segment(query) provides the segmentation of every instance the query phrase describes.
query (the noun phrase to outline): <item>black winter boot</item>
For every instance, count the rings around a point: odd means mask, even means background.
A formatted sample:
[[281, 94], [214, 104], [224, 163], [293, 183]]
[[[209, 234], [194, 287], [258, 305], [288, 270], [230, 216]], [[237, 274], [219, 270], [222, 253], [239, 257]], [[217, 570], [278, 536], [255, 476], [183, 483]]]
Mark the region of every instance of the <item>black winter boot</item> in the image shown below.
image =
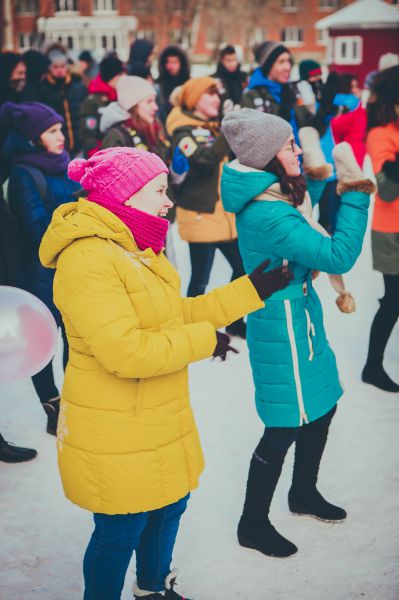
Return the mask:
[[394, 382], [385, 371], [381, 363], [377, 363], [373, 364], [369, 362], [367, 362], [363, 370], [362, 375], [362, 380], [363, 382], [374, 386], [384, 391], [389, 392], [399, 392], [399, 385]]
[[191, 600], [178, 594], [174, 589], [176, 582], [177, 571], [173, 569], [166, 578], [165, 581], [165, 587], [164, 592], [152, 592], [140, 589], [135, 582], [133, 590], [135, 600]]
[[239, 319], [226, 327], [226, 333], [232, 336], [236, 336], [242, 338], [242, 339], [246, 339], [246, 324], [243, 319]]
[[380, 307], [375, 316], [371, 327], [367, 360], [362, 373], [362, 381], [366, 383], [388, 392], [399, 392], [399, 385], [392, 380], [385, 371], [383, 367], [383, 362], [385, 350], [393, 329], [398, 319], [399, 312], [398, 299], [399, 288], [398, 281], [398, 276], [392, 276], [384, 275], [385, 291], [385, 295], [380, 301]]
[[31, 460], [37, 456], [37, 451], [33, 449], [25, 448], [16, 446], [8, 442], [0, 435], [0, 461], [11, 463], [16, 463], [23, 462]]
[[347, 516], [345, 510], [326, 501], [316, 488], [320, 463], [326, 443], [331, 420], [335, 412], [335, 408], [325, 416], [309, 424], [302, 427], [296, 442], [294, 467], [292, 485], [288, 497], [290, 511], [299, 515], [305, 515], [329, 522], [342, 522]]
[[47, 433], [56, 436], [57, 434], [57, 427], [60, 408], [60, 397], [55, 397], [57, 398], [52, 399], [47, 402], [42, 403], [43, 408], [48, 418], [47, 425]]
[[297, 547], [275, 530], [268, 517], [271, 503], [281, 472], [285, 454], [264, 446], [262, 446], [262, 456], [258, 455], [259, 447], [258, 447], [251, 460], [248, 478], [246, 495], [243, 512], [238, 527], [238, 541], [241, 546], [257, 550], [268, 556], [284, 558], [297, 553]]

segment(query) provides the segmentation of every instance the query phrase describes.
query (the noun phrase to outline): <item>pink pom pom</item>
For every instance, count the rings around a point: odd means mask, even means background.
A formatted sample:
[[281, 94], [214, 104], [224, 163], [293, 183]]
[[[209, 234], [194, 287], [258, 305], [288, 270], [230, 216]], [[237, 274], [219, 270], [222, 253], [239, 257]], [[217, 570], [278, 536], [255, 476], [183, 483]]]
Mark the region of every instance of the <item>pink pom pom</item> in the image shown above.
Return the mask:
[[74, 181], [81, 182], [81, 180], [85, 174], [86, 168], [87, 160], [82, 158], [78, 158], [71, 161], [68, 166], [68, 177]]

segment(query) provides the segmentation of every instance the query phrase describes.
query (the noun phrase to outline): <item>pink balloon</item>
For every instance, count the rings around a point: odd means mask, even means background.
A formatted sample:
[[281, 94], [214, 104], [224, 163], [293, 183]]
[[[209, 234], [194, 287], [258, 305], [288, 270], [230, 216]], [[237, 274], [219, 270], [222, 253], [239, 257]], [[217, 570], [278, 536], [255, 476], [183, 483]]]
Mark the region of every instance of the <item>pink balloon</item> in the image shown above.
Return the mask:
[[8, 382], [30, 377], [40, 371], [48, 364], [55, 354], [58, 338], [58, 332], [56, 323], [50, 311], [41, 300], [28, 292], [17, 288], [6, 286], [0, 286], [0, 382]]

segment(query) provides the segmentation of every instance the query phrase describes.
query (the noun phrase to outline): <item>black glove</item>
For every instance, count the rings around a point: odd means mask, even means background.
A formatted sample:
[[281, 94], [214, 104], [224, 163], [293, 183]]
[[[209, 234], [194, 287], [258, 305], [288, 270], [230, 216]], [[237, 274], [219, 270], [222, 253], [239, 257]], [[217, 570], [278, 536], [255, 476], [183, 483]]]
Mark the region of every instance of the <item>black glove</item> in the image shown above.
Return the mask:
[[224, 361], [226, 360], [227, 352], [231, 351], [235, 353], [240, 353], [234, 347], [230, 346], [230, 338], [227, 334], [216, 331], [217, 343], [213, 355], [214, 358], [220, 357]]
[[399, 183], [399, 153], [397, 153], [396, 156], [396, 160], [394, 161], [386, 161], [383, 165], [382, 170], [385, 174], [387, 176], [394, 181], [394, 182]]
[[250, 279], [261, 299], [264, 300], [269, 297], [275, 292], [288, 286], [289, 282], [293, 279], [293, 275], [286, 266], [276, 268], [267, 272], [263, 272], [271, 262], [268, 258], [256, 268], [249, 276]]

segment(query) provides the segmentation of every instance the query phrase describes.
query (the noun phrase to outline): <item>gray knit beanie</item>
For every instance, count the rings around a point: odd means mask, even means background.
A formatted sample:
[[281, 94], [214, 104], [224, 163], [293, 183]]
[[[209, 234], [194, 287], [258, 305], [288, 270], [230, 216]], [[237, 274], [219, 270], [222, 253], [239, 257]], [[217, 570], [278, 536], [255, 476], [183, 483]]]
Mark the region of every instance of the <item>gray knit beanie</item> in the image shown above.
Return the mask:
[[240, 110], [229, 112], [224, 118], [221, 125], [222, 131], [230, 147], [236, 156], [240, 163], [246, 166], [258, 169], [263, 169], [276, 155], [287, 141], [293, 130], [290, 124], [280, 117], [253, 109], [244, 108]]

